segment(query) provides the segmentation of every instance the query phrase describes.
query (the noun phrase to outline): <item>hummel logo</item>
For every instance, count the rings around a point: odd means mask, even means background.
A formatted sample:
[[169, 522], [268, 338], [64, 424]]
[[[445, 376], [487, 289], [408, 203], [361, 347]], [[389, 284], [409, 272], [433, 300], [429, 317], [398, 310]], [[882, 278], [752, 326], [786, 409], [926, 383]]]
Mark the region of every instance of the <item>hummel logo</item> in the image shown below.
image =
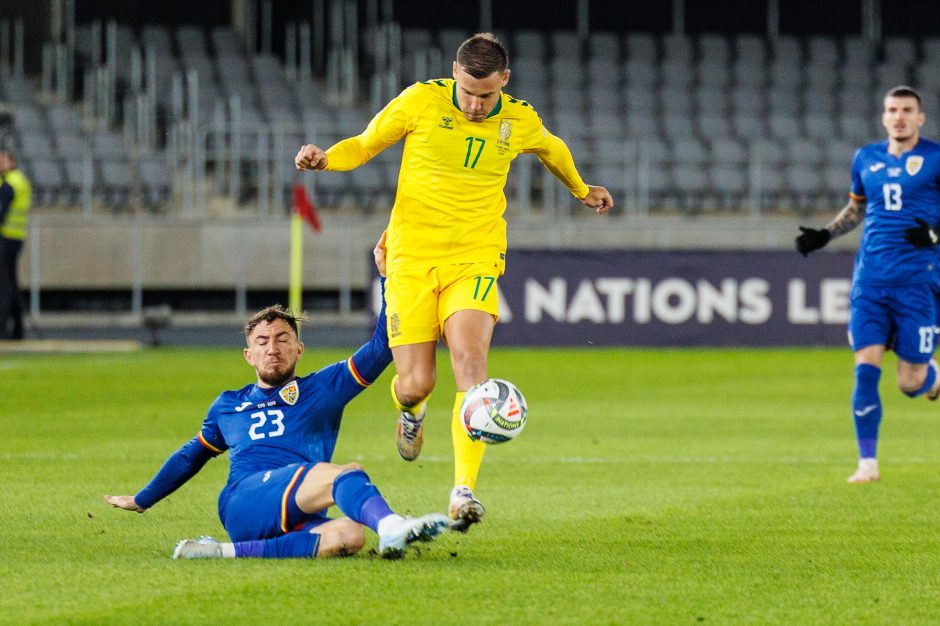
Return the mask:
[[874, 173], [885, 167], [884, 163], [879, 162], [871, 166], [870, 166], [869, 170]]
[[878, 408], [878, 404], [874, 404], [867, 406], [862, 409], [854, 411], [855, 415], [858, 417], [864, 417], [870, 413]]
[[249, 406], [251, 406], [253, 403], [249, 401], [246, 401], [241, 404], [241, 406], [235, 408], [236, 413], [237, 412], [241, 412], [242, 411]]

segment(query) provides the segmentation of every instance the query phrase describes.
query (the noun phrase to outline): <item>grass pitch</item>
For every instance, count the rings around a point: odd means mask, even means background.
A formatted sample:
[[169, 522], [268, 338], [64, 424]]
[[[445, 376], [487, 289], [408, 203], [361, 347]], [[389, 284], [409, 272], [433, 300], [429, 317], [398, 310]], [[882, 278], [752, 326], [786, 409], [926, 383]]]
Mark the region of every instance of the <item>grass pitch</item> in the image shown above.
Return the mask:
[[[227, 473], [227, 459], [213, 460], [195, 479], [143, 516], [109, 509], [101, 495], [136, 492], [170, 453], [194, 434], [216, 393], [252, 381], [252, 373], [235, 351], [194, 349], [91, 356], [5, 356], [0, 359], [0, 621], [7, 623], [492, 623], [653, 623], [921, 624], [940, 621], [940, 537], [936, 505], [940, 491], [939, 406], [901, 396], [893, 387], [893, 361], [888, 361], [881, 387], [885, 408], [881, 448], [882, 482], [852, 487], [844, 482], [856, 462], [850, 406], [852, 363], [848, 350], [682, 351], [600, 350], [494, 350], [491, 374], [512, 380], [526, 393], [530, 409], [528, 425], [519, 440], [489, 449], [477, 493], [488, 509], [486, 521], [467, 535], [449, 534], [394, 563], [375, 557], [373, 533], [363, 554], [333, 561], [170, 561], [176, 540], [206, 534], [225, 537], [216, 514], [216, 498]], [[386, 375], [347, 409], [334, 460], [362, 462], [395, 509], [410, 515], [446, 509], [452, 469], [448, 427], [453, 386], [446, 354], [442, 353], [422, 458], [409, 465], [397, 459]], [[300, 373], [346, 356], [346, 352], [308, 350]]]

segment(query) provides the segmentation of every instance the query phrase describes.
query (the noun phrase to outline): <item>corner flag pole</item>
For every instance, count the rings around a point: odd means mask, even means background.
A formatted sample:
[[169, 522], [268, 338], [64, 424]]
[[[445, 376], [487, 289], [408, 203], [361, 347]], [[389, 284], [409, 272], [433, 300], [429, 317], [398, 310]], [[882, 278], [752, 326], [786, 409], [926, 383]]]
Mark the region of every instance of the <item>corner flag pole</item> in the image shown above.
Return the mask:
[[302, 222], [306, 222], [315, 233], [319, 233], [323, 229], [319, 218], [316, 207], [311, 201], [304, 187], [296, 183], [293, 188], [293, 208], [291, 220], [290, 268], [288, 306], [294, 315], [302, 314], [302, 290], [303, 286], [302, 273], [303, 251], [303, 227]]
[[302, 218], [295, 210], [291, 216], [290, 272], [289, 281], [289, 293], [288, 302], [291, 312], [295, 315], [299, 315], [302, 311], [302, 296], [303, 230]]

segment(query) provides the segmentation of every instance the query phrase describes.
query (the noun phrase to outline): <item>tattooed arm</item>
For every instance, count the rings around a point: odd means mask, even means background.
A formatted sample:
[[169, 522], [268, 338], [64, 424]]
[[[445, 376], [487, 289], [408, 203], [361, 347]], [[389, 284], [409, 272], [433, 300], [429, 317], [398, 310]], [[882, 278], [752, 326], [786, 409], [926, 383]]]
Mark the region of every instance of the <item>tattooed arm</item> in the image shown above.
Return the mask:
[[814, 229], [800, 226], [801, 233], [795, 241], [797, 251], [805, 257], [810, 253], [824, 247], [832, 238], [840, 236], [850, 231], [863, 221], [866, 210], [866, 204], [865, 199], [850, 195], [850, 199], [848, 203], [830, 223], [823, 229]]
[[826, 227], [830, 234], [834, 238], [840, 236], [852, 230], [864, 220], [866, 211], [866, 201], [863, 199], [857, 199], [851, 196], [849, 202]]

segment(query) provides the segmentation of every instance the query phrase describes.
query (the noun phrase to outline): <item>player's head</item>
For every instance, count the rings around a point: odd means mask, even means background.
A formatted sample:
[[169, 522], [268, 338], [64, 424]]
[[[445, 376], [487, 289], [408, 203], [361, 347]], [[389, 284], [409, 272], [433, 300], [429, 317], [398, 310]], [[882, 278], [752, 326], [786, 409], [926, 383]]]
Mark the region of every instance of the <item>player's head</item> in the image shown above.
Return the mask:
[[274, 305], [258, 312], [249, 319], [244, 328], [247, 346], [244, 350], [244, 356], [247, 362], [254, 367], [260, 384], [269, 387], [277, 387], [291, 380], [294, 376], [296, 364], [304, 352], [304, 345], [299, 339], [297, 322], [307, 320], [305, 315], [296, 316], [279, 305]]
[[917, 91], [910, 87], [902, 85], [890, 89], [885, 96], [882, 122], [890, 140], [900, 142], [905, 142], [918, 139], [921, 126], [925, 123], [925, 114], [922, 107], [922, 100], [920, 95]]
[[453, 64], [453, 76], [456, 81], [456, 91], [457, 103], [467, 119], [476, 122], [483, 121], [495, 107], [499, 100], [501, 89], [507, 84], [510, 73], [508, 66], [508, 54], [498, 38], [490, 33], [478, 33], [462, 43], [457, 52], [456, 59]]

